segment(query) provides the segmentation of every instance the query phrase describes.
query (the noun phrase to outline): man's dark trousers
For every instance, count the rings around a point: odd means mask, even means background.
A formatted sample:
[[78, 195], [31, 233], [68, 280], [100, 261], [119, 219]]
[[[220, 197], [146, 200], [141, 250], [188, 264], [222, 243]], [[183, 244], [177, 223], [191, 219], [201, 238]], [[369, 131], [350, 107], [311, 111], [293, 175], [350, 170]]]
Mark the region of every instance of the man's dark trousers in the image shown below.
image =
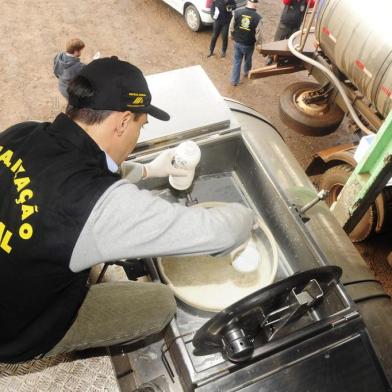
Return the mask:
[[213, 32], [210, 45], [210, 54], [213, 54], [217, 40], [220, 34], [221, 34], [222, 38], [222, 54], [226, 54], [226, 52], [228, 44], [228, 34], [230, 22], [230, 19], [228, 22], [224, 21], [216, 20], [213, 25]]

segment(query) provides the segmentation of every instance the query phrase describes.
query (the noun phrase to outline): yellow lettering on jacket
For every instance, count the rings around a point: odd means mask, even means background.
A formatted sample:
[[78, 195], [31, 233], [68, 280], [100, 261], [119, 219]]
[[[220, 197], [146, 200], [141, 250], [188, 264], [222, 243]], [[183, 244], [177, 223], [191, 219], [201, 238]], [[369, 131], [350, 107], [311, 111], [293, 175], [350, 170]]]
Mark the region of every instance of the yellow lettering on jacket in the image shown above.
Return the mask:
[[33, 191], [29, 189], [24, 189], [19, 195], [18, 199], [15, 199], [15, 203], [18, 204], [22, 204], [26, 202], [26, 201], [31, 199], [34, 195]]
[[21, 225], [19, 229], [19, 235], [22, 239], [26, 240], [31, 238], [33, 234], [33, 230], [32, 226], [28, 223], [25, 223]]
[[25, 170], [23, 166], [22, 165], [22, 164], [18, 166], [16, 170], [17, 170], [15, 174], [14, 178], [20, 173], [25, 172]]
[[9, 244], [12, 234], [9, 230], [7, 230], [4, 223], [2, 222], [0, 222], [0, 249], [4, 250], [5, 252], [9, 254], [11, 252], [12, 248]]
[[11, 160], [13, 155], [13, 151], [9, 150], [8, 150], [1, 154], [0, 157], [0, 162], [3, 162], [5, 166], [10, 167], [11, 163]]
[[[0, 166], [2, 162], [5, 167], [9, 168], [10, 172], [14, 173], [13, 180], [18, 195], [16, 199], [14, 199], [16, 205], [19, 205], [21, 213], [20, 219], [19, 234], [20, 238], [27, 240], [33, 236], [34, 230], [30, 223], [26, 222], [33, 214], [38, 213], [38, 205], [25, 204], [25, 203], [32, 200], [34, 196], [34, 192], [30, 189], [27, 188], [31, 181], [29, 176], [24, 173], [24, 177], [17, 177], [22, 173], [27, 172], [23, 165], [23, 160], [19, 158], [13, 161], [14, 152], [9, 149], [4, 151], [4, 146], [0, 146]], [[4, 223], [0, 221], [0, 249], [10, 254], [12, 250], [10, 243], [13, 233], [7, 229]]]
[[18, 193], [19, 192], [24, 188], [30, 183], [30, 178], [28, 177], [21, 177], [23, 178], [18, 178], [14, 179], [14, 184], [16, 185], [17, 189]]
[[24, 204], [23, 203], [21, 207], [22, 213], [22, 221], [23, 221], [29, 217], [36, 212], [38, 212], [38, 208], [36, 205], [34, 206]]
[[14, 174], [16, 170], [21, 166], [22, 162], [21, 158], [20, 160], [19, 158], [13, 165], [10, 169]]

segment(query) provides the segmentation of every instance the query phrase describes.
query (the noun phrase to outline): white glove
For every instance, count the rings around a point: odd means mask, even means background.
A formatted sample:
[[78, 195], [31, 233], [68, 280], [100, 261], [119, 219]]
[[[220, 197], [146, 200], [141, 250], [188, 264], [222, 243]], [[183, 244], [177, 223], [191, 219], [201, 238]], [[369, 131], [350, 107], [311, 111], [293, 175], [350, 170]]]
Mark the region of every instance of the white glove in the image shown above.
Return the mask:
[[95, 60], [99, 59], [101, 55], [99, 51], [98, 51], [94, 54], [93, 59], [94, 60]]
[[149, 163], [144, 165], [146, 173], [146, 178], [157, 177], [168, 177], [169, 175], [180, 176], [186, 176], [187, 172], [185, 169], [177, 168], [172, 165], [172, 163], [174, 156], [174, 149], [168, 149], [159, 154], [154, 160]]
[[238, 272], [245, 273], [255, 272], [258, 269], [261, 259], [259, 252], [256, 245], [252, 239], [250, 239], [241, 246], [234, 250], [231, 254], [232, 261], [232, 265]]

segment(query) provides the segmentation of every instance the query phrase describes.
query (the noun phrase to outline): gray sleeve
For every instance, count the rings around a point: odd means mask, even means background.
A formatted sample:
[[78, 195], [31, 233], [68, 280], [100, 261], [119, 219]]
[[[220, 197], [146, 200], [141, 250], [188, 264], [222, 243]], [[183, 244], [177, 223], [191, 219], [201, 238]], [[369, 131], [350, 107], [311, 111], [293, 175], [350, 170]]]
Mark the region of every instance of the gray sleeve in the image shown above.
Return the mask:
[[143, 175], [143, 171], [144, 165], [140, 163], [130, 161], [126, 161], [121, 164], [120, 173], [122, 178], [127, 180], [132, 183], [136, 183], [142, 179]]
[[134, 185], [125, 180], [120, 180], [110, 187], [100, 198], [93, 209], [75, 245], [70, 262], [70, 269], [75, 273], [103, 262], [127, 258], [133, 258], [172, 255], [184, 255], [213, 254], [230, 251], [241, 244], [249, 238], [253, 223], [254, 215], [251, 210], [239, 204], [233, 203], [227, 206], [208, 209], [195, 207], [190, 208], [177, 204], [170, 203], [152, 194], [148, 191], [139, 189]]
[[233, 17], [231, 19], [229, 27], [229, 34], [232, 39], [233, 37], [234, 30], [235, 24], [235, 15], [233, 12]]
[[262, 45], [263, 39], [262, 33], [263, 21], [261, 17], [260, 20], [256, 28], [255, 36], [256, 40], [256, 44], [258, 45]]
[[75, 62], [71, 69], [70, 67], [69, 70], [69, 80], [71, 80], [75, 78], [81, 71], [85, 66], [85, 64], [80, 62]]

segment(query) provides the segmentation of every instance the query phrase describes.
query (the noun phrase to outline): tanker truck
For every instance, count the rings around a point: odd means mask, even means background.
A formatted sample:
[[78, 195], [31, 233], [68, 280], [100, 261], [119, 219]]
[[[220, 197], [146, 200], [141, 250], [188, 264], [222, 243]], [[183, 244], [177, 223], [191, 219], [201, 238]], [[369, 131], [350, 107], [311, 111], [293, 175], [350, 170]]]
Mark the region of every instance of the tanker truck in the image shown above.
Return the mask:
[[294, 157], [276, 129], [258, 112], [236, 101], [222, 98], [200, 65], [147, 76], [155, 102], [168, 110], [172, 116], [164, 130], [157, 120], [150, 119], [147, 132], [141, 134], [137, 146], [128, 159], [146, 164], [167, 148], [177, 148], [184, 141], [193, 140], [201, 149], [201, 158], [191, 187], [184, 191], [175, 190], [165, 178], [143, 180], [140, 186], [173, 203], [183, 204], [197, 208], [235, 201], [249, 206], [255, 213], [254, 243], [260, 254], [255, 272], [248, 273], [237, 272], [224, 257], [163, 257], [120, 261], [130, 279], [146, 279], [167, 284], [176, 296], [176, 316], [165, 329], [165, 335], [128, 347], [109, 348], [115, 373], [122, 391], [155, 392], [258, 392], [262, 391], [319, 392], [384, 392], [392, 390], [392, 306], [390, 298], [376, 279]]
[[[375, 0], [371, 2], [363, 0], [322, 0], [316, 2], [314, 8], [308, 10], [300, 32], [295, 33], [289, 40], [267, 43], [260, 50], [261, 54], [274, 56], [276, 63], [270, 66], [252, 70], [248, 76], [252, 79], [307, 70], [316, 81], [297, 82], [288, 86], [280, 96], [279, 111], [282, 121], [293, 130], [307, 136], [324, 136], [337, 130], [343, 119], [347, 116], [349, 129], [359, 137], [353, 136], [354, 143], [335, 146], [317, 153], [306, 171], [309, 176], [318, 176], [318, 188], [329, 190], [327, 201], [330, 206], [336, 201], [339, 194], [357, 163], [354, 157], [360, 137], [375, 132], [380, 128], [392, 107], [392, 25], [389, 20], [392, 10], [392, 2], [388, 0]], [[388, 186], [379, 195], [358, 224], [349, 234], [352, 241], [357, 242], [364, 240], [374, 232], [380, 232], [385, 228], [391, 208], [392, 192]]]

